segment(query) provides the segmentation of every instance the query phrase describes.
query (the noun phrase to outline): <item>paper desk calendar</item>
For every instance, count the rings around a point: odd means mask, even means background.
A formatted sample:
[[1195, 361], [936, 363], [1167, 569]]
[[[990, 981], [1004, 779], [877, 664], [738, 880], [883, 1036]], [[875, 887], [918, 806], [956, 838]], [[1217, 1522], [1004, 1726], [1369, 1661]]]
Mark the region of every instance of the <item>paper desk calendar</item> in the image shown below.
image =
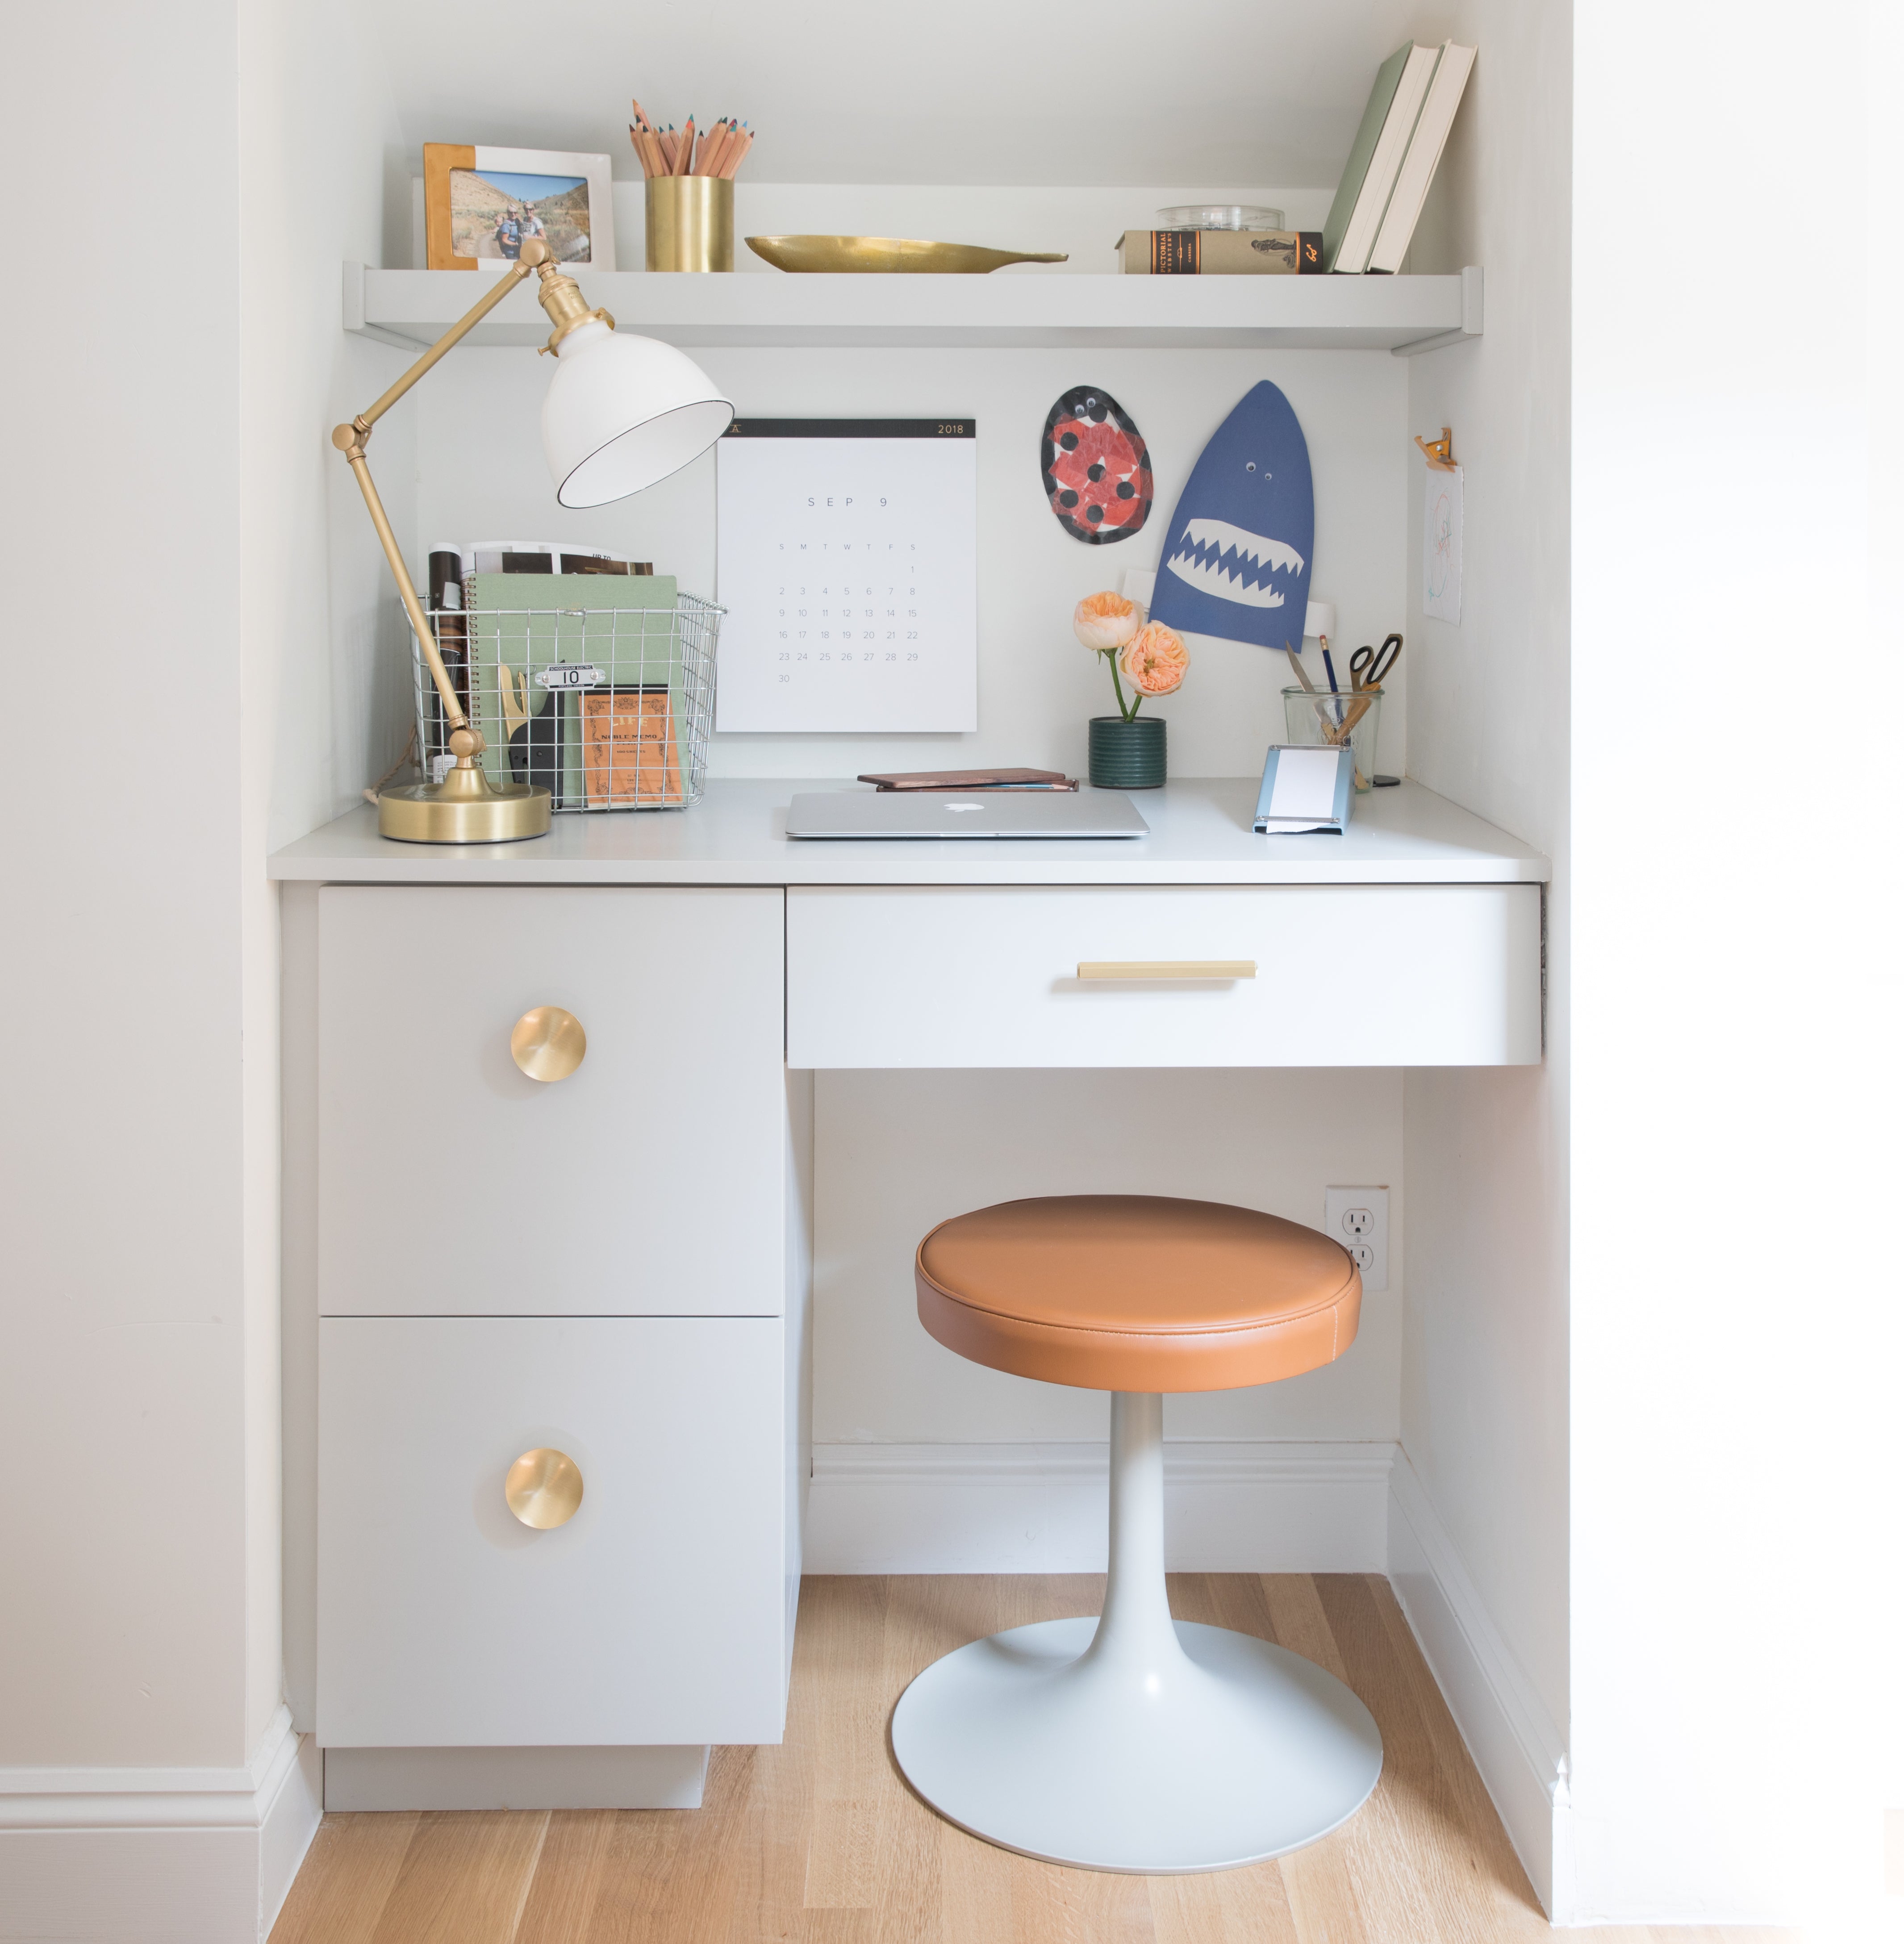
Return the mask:
[[740, 419], [717, 444], [717, 597], [726, 611], [721, 632], [716, 728], [724, 732], [965, 732], [977, 729], [976, 424], [970, 417], [910, 420]]

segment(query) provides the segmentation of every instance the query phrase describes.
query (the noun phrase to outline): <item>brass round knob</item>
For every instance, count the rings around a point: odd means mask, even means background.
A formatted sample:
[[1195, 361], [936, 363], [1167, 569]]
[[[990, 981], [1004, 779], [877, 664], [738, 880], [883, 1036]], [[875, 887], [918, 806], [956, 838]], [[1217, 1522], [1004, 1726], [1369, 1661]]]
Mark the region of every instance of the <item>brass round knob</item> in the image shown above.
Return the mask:
[[531, 1009], [516, 1022], [510, 1036], [510, 1049], [515, 1063], [528, 1078], [541, 1082], [553, 1082], [570, 1077], [581, 1064], [586, 1051], [586, 1036], [579, 1020], [559, 1006], [543, 1006]]
[[537, 1530], [550, 1530], [567, 1523], [580, 1508], [584, 1489], [582, 1474], [574, 1460], [558, 1450], [538, 1447], [524, 1453], [511, 1465], [505, 1481], [504, 1495], [510, 1512], [523, 1524]]

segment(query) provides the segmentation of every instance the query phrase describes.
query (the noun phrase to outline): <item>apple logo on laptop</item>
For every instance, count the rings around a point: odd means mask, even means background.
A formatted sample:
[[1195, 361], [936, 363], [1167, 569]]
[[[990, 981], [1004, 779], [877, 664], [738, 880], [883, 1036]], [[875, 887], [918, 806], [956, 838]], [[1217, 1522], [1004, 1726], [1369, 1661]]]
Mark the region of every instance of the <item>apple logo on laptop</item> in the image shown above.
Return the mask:
[[943, 807], [946, 811], [955, 813], [982, 811], [986, 807], [981, 804], [974, 802], [946, 803]]

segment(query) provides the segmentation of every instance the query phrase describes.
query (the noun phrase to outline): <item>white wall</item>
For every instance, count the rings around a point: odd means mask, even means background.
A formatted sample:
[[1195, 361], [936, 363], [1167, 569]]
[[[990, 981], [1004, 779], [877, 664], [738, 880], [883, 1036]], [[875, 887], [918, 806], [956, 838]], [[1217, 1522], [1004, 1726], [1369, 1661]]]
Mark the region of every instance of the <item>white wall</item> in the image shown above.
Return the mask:
[[[333, 562], [325, 535], [331, 395], [371, 395], [395, 355], [339, 338], [337, 261], [381, 247], [386, 128], [352, 14], [269, 0], [150, 9], [104, 1], [16, 23], [8, 137], [15, 189], [91, 243], [29, 277], [41, 299], [9, 314], [5, 355], [35, 382], [17, 387], [0, 509], [14, 589], [1, 651], [14, 697], [18, 836], [8, 861], [7, 1014], [38, 1024], [15, 1047], [5, 1119], [6, 1345], [0, 1355], [0, 1420], [14, 1458], [59, 1486], [9, 1493], [0, 1515], [0, 1936], [238, 1938], [269, 1919], [310, 1834], [315, 1797], [280, 1705], [275, 901], [263, 872], [266, 849], [342, 807], [365, 780], [364, 669], [378, 598], [355, 534]], [[398, 505], [407, 509], [410, 457], [397, 446]], [[66, 698], [75, 673], [93, 702], [78, 715]]]
[[[1402, 1360], [1401, 1444], [1544, 1721], [1527, 1739], [1562, 1749], [1568, 1716], [1566, 1121], [1568, 1081], [1568, 397], [1569, 8], [1467, 0], [1416, 23], [1417, 39], [1451, 37], [1481, 50], [1410, 260], [1416, 272], [1485, 267], [1486, 331], [1479, 341], [1410, 360], [1408, 430], [1433, 438], [1447, 425], [1465, 476], [1464, 601], [1459, 624], [1424, 616], [1420, 589], [1422, 460], [1410, 463], [1408, 533], [1410, 774], [1543, 849], [1555, 867], [1548, 897], [1549, 972], [1546, 1064], [1539, 1069], [1411, 1071], [1405, 1084], [1405, 1160], [1413, 1210], [1406, 1259], [1410, 1293]], [[1536, 1884], [1549, 1892], [1552, 1822], [1539, 1816], [1518, 1825], [1500, 1776], [1490, 1775]], [[1552, 1791], [1552, 1767], [1532, 1779]]]
[[[1899, 720], [1895, 528], [1882, 565], [1868, 555], [1873, 484], [1896, 478], [1896, 442], [1873, 438], [1881, 370], [1895, 431], [1895, 314], [1888, 311], [1881, 366], [1868, 367], [1866, 250], [1894, 258], [1898, 154], [1869, 178], [1865, 77], [1896, 74], [1896, 21], [1880, 57], [1856, 6], [1733, 8], [1721, 33], [1695, 12], [1609, 0], [1580, 13], [1576, 44], [1573, 345], [1572, 1413], [1573, 1783], [1580, 1914], [1613, 1921], [1768, 1919], [1832, 1902], [1848, 1936], [1878, 1936], [1879, 1761], [1896, 1764], [1896, 1283], [1884, 1241], [1866, 1251], [1851, 1204], [1867, 1183], [1895, 1205], [1895, 792], [1866, 738]], [[1644, 298], [1612, 267], [1648, 211], [1674, 221], [1696, 212], [1696, 241], [1648, 250]], [[1682, 731], [1633, 709], [1635, 678], [1683, 676], [1706, 669]], [[1801, 236], [1809, 274], [1747, 272], [1761, 238]], [[1779, 763], [1803, 766], [1789, 813], [1779, 807]], [[1833, 695], [1816, 716], [1789, 704], [1821, 680]]]
[[386, 56], [411, 139], [612, 150], [626, 174], [638, 174], [623, 131], [631, 90], [659, 120], [736, 112], [760, 131], [746, 171], [755, 182], [1143, 183], [1180, 174], [1195, 182], [1291, 180], [1333, 189], [1376, 67], [1401, 37], [1411, 12], [1404, 0], [1362, 0], [1356, 7], [1317, 7], [1304, 0], [1202, 0], [1166, 25], [1148, 0], [1101, 0], [1084, 20], [1064, 8], [982, 0], [945, 10], [850, 0], [792, 8], [776, 0], [728, 0], [715, 17], [683, 8], [632, 11], [617, 0], [574, 0], [563, 17], [571, 59], [524, 57], [519, 13], [509, 0], [390, 0], [380, 11]]
[[8, 1449], [59, 1487], [4, 1494], [0, 1536], [9, 1592], [0, 1603], [0, 1765], [231, 1761], [245, 1758], [245, 1509], [238, 823], [232, 784], [238, 731], [238, 611], [229, 571], [237, 534], [238, 268], [229, 251], [183, 268], [172, 223], [128, 217], [127, 185], [152, 180], [155, 156], [193, 187], [197, 226], [229, 238], [237, 224], [236, 51], [227, 9], [184, 0], [161, 15], [132, 4], [24, 14], [14, 22], [7, 141], [14, 192], [93, 245], [21, 275], [1, 329], [14, 386], [0, 512], [11, 566], [4, 638], [13, 830], [7, 863], [8, 949], [0, 955], [6, 1015], [17, 1022], [4, 1115], [7, 1346], [0, 1356], [0, 1416]]
[[[746, 414], [913, 416], [955, 411], [977, 418], [979, 452], [979, 731], [961, 737], [716, 737], [709, 763], [713, 775], [850, 777], [864, 770], [991, 761], [1083, 767], [1087, 717], [1110, 711], [1110, 684], [1101, 662], [1075, 644], [1069, 617], [1079, 597], [1115, 583], [1126, 567], [1152, 568], [1178, 493], [1207, 437], [1253, 383], [1268, 377], [1289, 394], [1309, 444], [1317, 498], [1315, 591], [1338, 602], [1343, 641], [1373, 640], [1402, 622], [1406, 470], [1401, 430], [1407, 375], [1404, 361], [1359, 352], [775, 351], [718, 349], [695, 354]], [[419, 478], [412, 560], [438, 539], [537, 537], [615, 548], [677, 574], [684, 589], [718, 594], [714, 543], [714, 454], [637, 497], [586, 513], [557, 509], [540, 448], [539, 415], [547, 364], [528, 349], [463, 349], [417, 395]], [[1135, 418], [1153, 452], [1158, 503], [1143, 532], [1127, 541], [1093, 547], [1069, 538], [1047, 510], [1039, 479], [1038, 445], [1046, 412], [1062, 392], [1082, 381], [1105, 386]], [[1196, 637], [1185, 688], [1154, 710], [1170, 723], [1170, 767], [1177, 775], [1256, 774], [1268, 742], [1282, 735], [1279, 690], [1290, 678], [1284, 660], [1254, 647]], [[1404, 760], [1404, 689], [1398, 685], [1383, 723], [1383, 763], [1398, 770]]]

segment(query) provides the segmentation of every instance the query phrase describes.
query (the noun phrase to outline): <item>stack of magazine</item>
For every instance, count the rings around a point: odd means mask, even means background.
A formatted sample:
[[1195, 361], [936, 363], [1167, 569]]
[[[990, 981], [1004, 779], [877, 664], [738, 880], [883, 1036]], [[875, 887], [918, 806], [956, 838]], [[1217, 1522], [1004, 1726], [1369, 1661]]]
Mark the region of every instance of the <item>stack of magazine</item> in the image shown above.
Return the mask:
[[1450, 42], [1438, 47], [1405, 44], [1382, 64], [1323, 232], [1323, 267], [1333, 272], [1393, 274], [1401, 269], [1475, 57], [1476, 49]]

